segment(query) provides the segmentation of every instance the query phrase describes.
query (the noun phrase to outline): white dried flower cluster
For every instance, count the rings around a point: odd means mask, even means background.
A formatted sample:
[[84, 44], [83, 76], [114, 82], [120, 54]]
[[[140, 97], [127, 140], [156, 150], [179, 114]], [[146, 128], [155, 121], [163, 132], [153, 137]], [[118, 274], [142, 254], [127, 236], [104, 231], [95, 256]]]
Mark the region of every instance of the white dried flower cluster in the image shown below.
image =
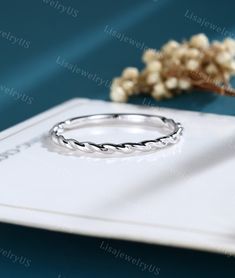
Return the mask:
[[135, 93], [133, 92], [137, 92], [138, 88], [138, 84], [139, 72], [137, 68], [132, 67], [128, 67], [123, 71], [122, 76], [121, 78], [115, 78], [113, 81], [111, 88], [111, 92], [110, 96], [113, 101], [118, 102], [125, 102], [129, 99], [127, 98]]
[[140, 73], [137, 68], [130, 67], [124, 70], [120, 78], [114, 78], [111, 90], [111, 100], [119, 102], [126, 102], [129, 96], [140, 93], [147, 93], [158, 100], [172, 97], [180, 92], [189, 90], [195, 86], [195, 82], [191, 77], [190, 72], [198, 75], [203, 74], [207, 76], [216, 83], [224, 83], [228, 82], [231, 76], [235, 74], [235, 40], [228, 38], [221, 42], [215, 41], [210, 44], [208, 38], [203, 34], [199, 34], [191, 37], [189, 41], [185, 41], [181, 43], [171, 40], [162, 47], [160, 51], [149, 49], [143, 54], [143, 60], [145, 67]]

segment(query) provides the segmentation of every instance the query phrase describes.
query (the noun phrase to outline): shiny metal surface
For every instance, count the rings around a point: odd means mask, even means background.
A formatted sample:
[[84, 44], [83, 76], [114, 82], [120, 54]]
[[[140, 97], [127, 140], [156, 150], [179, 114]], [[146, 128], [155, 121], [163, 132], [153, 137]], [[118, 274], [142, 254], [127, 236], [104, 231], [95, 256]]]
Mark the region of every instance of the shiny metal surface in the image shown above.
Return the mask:
[[[182, 134], [183, 128], [181, 124], [176, 122], [173, 120], [161, 116], [145, 114], [115, 113], [113, 114], [101, 114], [89, 115], [73, 118], [57, 124], [50, 130], [50, 137], [54, 143], [70, 150], [79, 151], [90, 153], [94, 152], [103, 153], [108, 153], [119, 152], [124, 154], [136, 151], [144, 152], [159, 149], [178, 142]], [[125, 142], [117, 144], [111, 143], [105, 143], [99, 144], [92, 142], [81, 142], [71, 138], [67, 138], [62, 134], [67, 130], [76, 129], [88, 125], [104, 124], [106, 123], [124, 124], [135, 125], [151, 126], [153, 127], [167, 129], [168, 133], [167, 135], [149, 140], [138, 142]]]

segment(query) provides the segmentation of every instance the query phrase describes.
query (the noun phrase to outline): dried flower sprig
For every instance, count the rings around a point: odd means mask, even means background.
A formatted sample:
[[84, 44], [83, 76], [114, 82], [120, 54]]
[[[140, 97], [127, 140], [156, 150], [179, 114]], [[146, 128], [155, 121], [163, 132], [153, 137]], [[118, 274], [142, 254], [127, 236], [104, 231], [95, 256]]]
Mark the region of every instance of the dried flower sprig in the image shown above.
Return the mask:
[[162, 47], [160, 51], [149, 49], [144, 52], [142, 60], [145, 64], [145, 68], [141, 71], [133, 67], [126, 68], [122, 73], [121, 77], [115, 78], [112, 83], [110, 96], [113, 101], [120, 102], [126, 102], [130, 96], [142, 93], [150, 94], [153, 97], [158, 100], [170, 98], [182, 92], [191, 90], [195, 88], [212, 91], [219, 94], [224, 95], [235, 96], [235, 90], [229, 86], [229, 81], [231, 76], [235, 75], [235, 40], [227, 37], [223, 42], [215, 41], [210, 44], [208, 38], [203, 34], [199, 34], [191, 37], [189, 41], [184, 41], [181, 43], [171, 40]]

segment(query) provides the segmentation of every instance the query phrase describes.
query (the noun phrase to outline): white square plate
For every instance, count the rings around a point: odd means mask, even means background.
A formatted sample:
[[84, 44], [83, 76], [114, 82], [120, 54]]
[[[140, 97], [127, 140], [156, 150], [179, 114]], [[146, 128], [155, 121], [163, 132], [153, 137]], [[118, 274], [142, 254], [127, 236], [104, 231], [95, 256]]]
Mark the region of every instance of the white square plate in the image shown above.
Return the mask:
[[[154, 108], [81, 99], [74, 99], [0, 133], [0, 221], [79, 234], [131, 240], [226, 253], [235, 253], [235, 126], [233, 117], [159, 108]], [[56, 122], [80, 115], [111, 112], [125, 112], [158, 114], [172, 118], [182, 123], [185, 128], [183, 139], [176, 145], [148, 154], [140, 154], [133, 156], [110, 157], [76, 156], [64, 153], [60, 148], [53, 148], [44, 136]], [[111, 128], [104, 132], [99, 128], [81, 133], [80, 136], [93, 137], [90, 141], [108, 139], [118, 142], [123, 140], [124, 130]], [[149, 138], [151, 131], [131, 129], [128, 136], [137, 140], [145, 135]]]

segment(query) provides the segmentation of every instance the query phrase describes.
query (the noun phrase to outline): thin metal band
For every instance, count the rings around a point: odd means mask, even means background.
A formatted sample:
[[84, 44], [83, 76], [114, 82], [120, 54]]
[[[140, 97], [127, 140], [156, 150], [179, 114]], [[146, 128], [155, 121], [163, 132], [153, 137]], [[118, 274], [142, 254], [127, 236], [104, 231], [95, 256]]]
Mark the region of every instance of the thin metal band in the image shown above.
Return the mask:
[[[174, 120], [166, 118], [161, 116], [145, 114], [116, 113], [114, 114], [99, 114], [82, 116], [70, 119], [59, 123], [53, 127], [50, 131], [50, 136], [53, 142], [70, 150], [77, 150], [89, 153], [95, 152], [102, 153], [111, 153], [115, 152], [126, 153], [130, 153], [134, 151], [150, 151], [168, 146], [169, 145], [174, 144], [178, 142], [182, 134], [183, 128], [180, 123], [174, 121]], [[135, 143], [136, 142], [129, 142], [118, 144], [110, 143], [106, 143], [98, 144], [91, 142], [80, 142], [74, 139], [68, 139], [63, 136], [64, 131], [79, 128], [83, 126], [100, 124], [109, 123], [126, 123], [136, 125], [149, 125], [157, 128], [161, 128], [169, 130], [169, 134], [152, 140], [148, 140]]]

